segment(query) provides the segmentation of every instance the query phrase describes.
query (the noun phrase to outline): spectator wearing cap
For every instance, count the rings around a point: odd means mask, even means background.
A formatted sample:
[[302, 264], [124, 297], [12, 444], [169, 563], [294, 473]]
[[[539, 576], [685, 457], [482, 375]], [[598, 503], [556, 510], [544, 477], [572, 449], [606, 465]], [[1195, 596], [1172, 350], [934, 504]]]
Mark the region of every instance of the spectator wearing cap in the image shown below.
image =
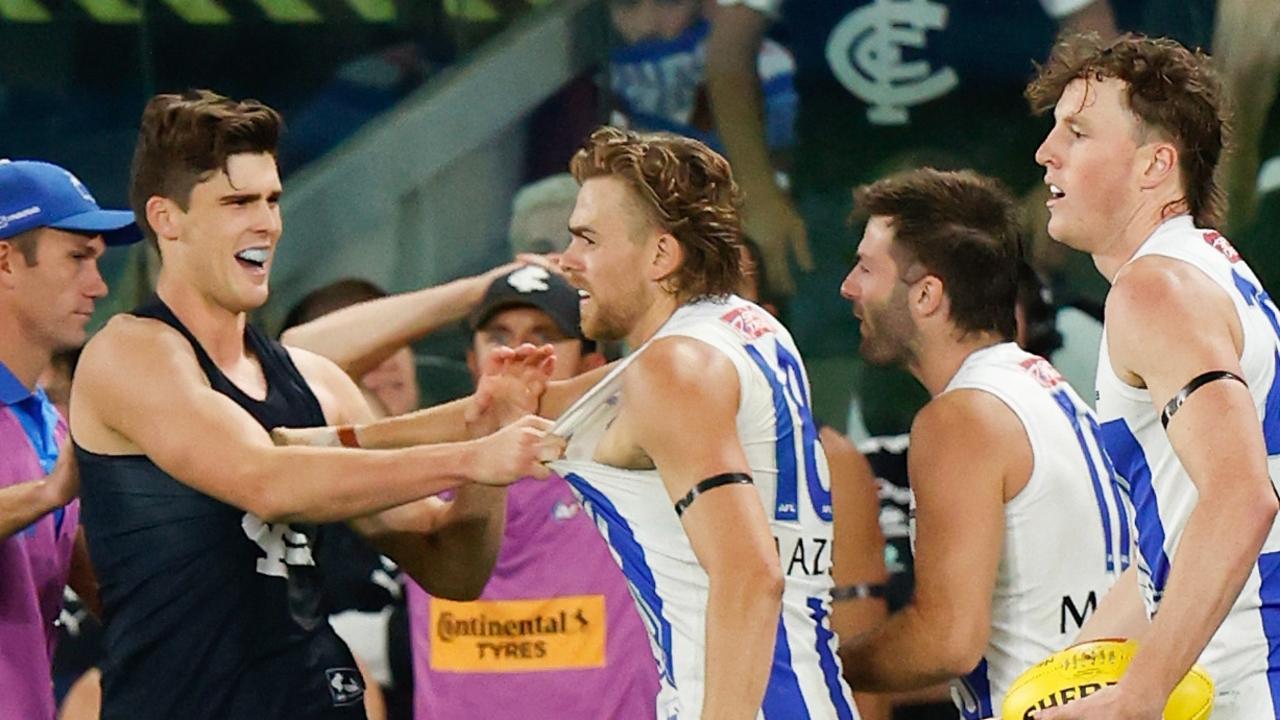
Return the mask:
[[[412, 583], [407, 586], [414, 685], [414, 717], [418, 720], [502, 717], [516, 707], [524, 718], [570, 718], [653, 719], [658, 685], [645, 632], [619, 568], [565, 481], [554, 476], [545, 481], [521, 481], [509, 487], [505, 535], [491, 578], [478, 602], [460, 603], [433, 598]], [[476, 278], [356, 304], [285, 332], [283, 341], [327, 355], [354, 376], [370, 370], [393, 350], [446, 321], [469, 314], [473, 336], [466, 360], [474, 375], [496, 347], [551, 343], [557, 359], [553, 379], [564, 379], [600, 366], [605, 360], [580, 332], [578, 293], [559, 276], [538, 265], [506, 265], [487, 274], [484, 288], [477, 291]]]
[[51, 674], [56, 621], [67, 582], [95, 608], [97, 594], [79, 522], [78, 478], [71, 454], [60, 461], [68, 429], [64, 419], [36, 382], [49, 366], [55, 353], [83, 345], [96, 300], [108, 293], [97, 264], [106, 246], [133, 243], [141, 238], [131, 212], [101, 209], [85, 185], [67, 170], [45, 162], [0, 160], [0, 689], [0, 717], [51, 720], [56, 712]]

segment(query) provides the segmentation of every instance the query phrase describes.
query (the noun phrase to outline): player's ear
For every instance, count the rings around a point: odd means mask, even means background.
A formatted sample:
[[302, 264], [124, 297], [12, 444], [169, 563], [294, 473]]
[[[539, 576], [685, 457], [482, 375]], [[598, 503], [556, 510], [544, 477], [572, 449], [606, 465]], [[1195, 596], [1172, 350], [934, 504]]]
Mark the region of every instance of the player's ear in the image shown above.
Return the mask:
[[37, 259], [33, 257], [29, 263], [27, 253], [38, 253], [44, 229], [36, 229], [0, 241], [0, 287], [12, 287], [16, 281], [15, 272], [22, 268], [34, 265]]
[[9, 286], [15, 263], [20, 254], [15, 244], [7, 240], [0, 240], [0, 286]]
[[921, 317], [928, 317], [938, 312], [943, 308], [945, 297], [941, 280], [937, 275], [927, 274], [909, 287], [908, 294], [909, 302], [915, 314]]
[[1157, 140], [1148, 144], [1141, 149], [1145, 162], [1145, 166], [1142, 178], [1142, 189], [1149, 189], [1159, 186], [1168, 180], [1172, 176], [1176, 176], [1179, 171], [1179, 157], [1177, 148], [1174, 144], [1166, 141]]
[[651, 279], [661, 281], [670, 278], [680, 267], [683, 261], [684, 249], [677, 239], [670, 233], [663, 233], [656, 239], [651, 268], [652, 275]]
[[176, 238], [180, 235], [182, 220], [185, 214], [176, 202], [166, 197], [156, 195], [150, 197], [143, 206], [148, 225], [152, 228], [159, 243]]

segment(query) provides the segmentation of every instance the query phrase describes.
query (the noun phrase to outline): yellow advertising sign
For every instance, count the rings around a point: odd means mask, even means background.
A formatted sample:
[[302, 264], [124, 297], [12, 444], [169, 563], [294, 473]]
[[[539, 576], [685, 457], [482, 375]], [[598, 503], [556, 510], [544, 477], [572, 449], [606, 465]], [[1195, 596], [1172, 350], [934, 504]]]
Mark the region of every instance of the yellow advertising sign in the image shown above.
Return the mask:
[[592, 668], [604, 666], [606, 629], [605, 602], [602, 594], [527, 600], [456, 602], [434, 598], [430, 600], [431, 666], [435, 671], [496, 673]]

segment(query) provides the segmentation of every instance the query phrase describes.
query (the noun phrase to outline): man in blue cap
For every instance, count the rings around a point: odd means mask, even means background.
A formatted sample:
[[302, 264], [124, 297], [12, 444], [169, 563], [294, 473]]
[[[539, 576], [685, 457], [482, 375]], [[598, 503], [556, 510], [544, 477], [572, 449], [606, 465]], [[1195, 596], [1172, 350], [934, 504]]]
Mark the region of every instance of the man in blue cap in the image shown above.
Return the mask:
[[59, 462], [67, 424], [36, 383], [56, 352], [81, 346], [96, 300], [108, 292], [96, 265], [106, 246], [129, 244], [142, 238], [130, 211], [102, 210], [82, 182], [64, 168], [43, 162], [0, 160], [0, 579], [0, 688], [0, 717], [52, 720], [56, 710], [51, 678], [54, 623], [60, 612], [63, 588], [70, 580], [77, 593], [93, 602], [96, 593], [79, 524], [78, 478], [73, 461]]

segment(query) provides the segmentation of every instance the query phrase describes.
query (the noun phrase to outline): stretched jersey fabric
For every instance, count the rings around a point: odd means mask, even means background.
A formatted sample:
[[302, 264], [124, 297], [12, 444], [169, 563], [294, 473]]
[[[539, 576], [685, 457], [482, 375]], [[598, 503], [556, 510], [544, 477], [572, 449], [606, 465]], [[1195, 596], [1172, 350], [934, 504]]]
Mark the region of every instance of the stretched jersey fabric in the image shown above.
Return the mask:
[[1130, 563], [1131, 527], [1126, 501], [1114, 482], [1114, 471], [1104, 451], [1098, 424], [1091, 410], [1050, 363], [1008, 342], [977, 350], [966, 359], [943, 393], [969, 388], [992, 394], [1011, 409], [1024, 428], [1032, 451], [1032, 473], [1025, 488], [1005, 504], [1003, 544], [993, 595], [991, 632], [982, 660], [972, 672], [953, 684], [953, 697], [964, 719], [973, 720], [998, 715], [1008, 686], [1027, 668], [1069, 645], [1101, 598]]
[[[827, 718], [846, 720], [857, 717], [836, 656], [837, 641], [829, 627], [831, 576], [831, 507], [829, 474], [810, 409], [808, 379], [789, 333], [766, 311], [732, 295], [724, 300], [705, 300], [680, 307], [656, 334], [654, 339], [678, 335], [695, 338], [724, 354], [736, 368], [740, 389], [737, 430], [778, 549], [785, 585], [772, 666], [759, 718], [793, 720]], [[661, 684], [657, 716], [663, 720], [700, 718], [704, 699], [706, 665], [717, 660], [706, 656], [705, 640], [708, 576], [698, 562], [658, 473], [607, 466], [592, 460], [598, 442], [617, 412], [622, 372], [643, 351], [642, 347], [581, 398], [557, 423], [556, 433], [570, 438], [564, 459], [551, 465], [576, 492], [620, 564], [649, 634]]]
[[[0, 718], [30, 718], [34, 720], [52, 720], [55, 715], [54, 693], [50, 670], [55, 640], [55, 625], [67, 581], [79, 519], [79, 501], [55, 509], [9, 537], [0, 540]], [[0, 488], [45, 477], [54, 468], [66, 430], [65, 423], [42, 389], [29, 390], [0, 362]]]
[[477, 602], [452, 602], [432, 597], [412, 582], [407, 587], [413, 652], [415, 720], [443, 720], [504, 717], [515, 707], [520, 718], [608, 718], [612, 720], [654, 720], [658, 681], [649, 657], [647, 636], [617, 564], [566, 482], [554, 476], [544, 480], [524, 479], [508, 488], [507, 518], [502, 545], [489, 581]]
[[[315, 526], [264, 522], [252, 514], [205, 495], [171, 477], [144, 455], [98, 455], [77, 446], [86, 533], [100, 583], [105, 625], [102, 673], [102, 720], [253, 720], [270, 719], [347, 720], [364, 718], [363, 681], [348, 650], [329, 626], [311, 549]], [[182, 323], [157, 299], [132, 313], [168, 324], [188, 338], [211, 387], [234, 401], [263, 426], [313, 427], [325, 424], [320, 405], [284, 348], [247, 325], [244, 339], [262, 366], [269, 390], [262, 401], [251, 398], [225, 377]], [[174, 418], [154, 418], [158, 422], [181, 422], [182, 408], [173, 407]]]
[[[1139, 553], [1139, 579], [1149, 614], [1157, 612], [1183, 531], [1199, 495], [1172, 448], [1147, 390], [1126, 385], [1115, 373], [1109, 356], [1107, 331], [1105, 326], [1098, 367], [1098, 410], [1106, 445], [1135, 507]], [[1280, 477], [1280, 389], [1276, 369], [1280, 362], [1280, 313], [1255, 275], [1227, 240], [1215, 231], [1197, 228], [1188, 215], [1165, 220], [1129, 260], [1150, 255], [1166, 256], [1188, 264], [1206, 274], [1232, 301], [1243, 329], [1244, 343], [1240, 363], [1264, 431], [1270, 473], [1273, 483]], [[1199, 660], [1213, 678], [1217, 695], [1213, 713], [1215, 720], [1280, 718], [1280, 655], [1272, 649], [1280, 647], [1280, 531], [1274, 525], [1241, 593]]]

